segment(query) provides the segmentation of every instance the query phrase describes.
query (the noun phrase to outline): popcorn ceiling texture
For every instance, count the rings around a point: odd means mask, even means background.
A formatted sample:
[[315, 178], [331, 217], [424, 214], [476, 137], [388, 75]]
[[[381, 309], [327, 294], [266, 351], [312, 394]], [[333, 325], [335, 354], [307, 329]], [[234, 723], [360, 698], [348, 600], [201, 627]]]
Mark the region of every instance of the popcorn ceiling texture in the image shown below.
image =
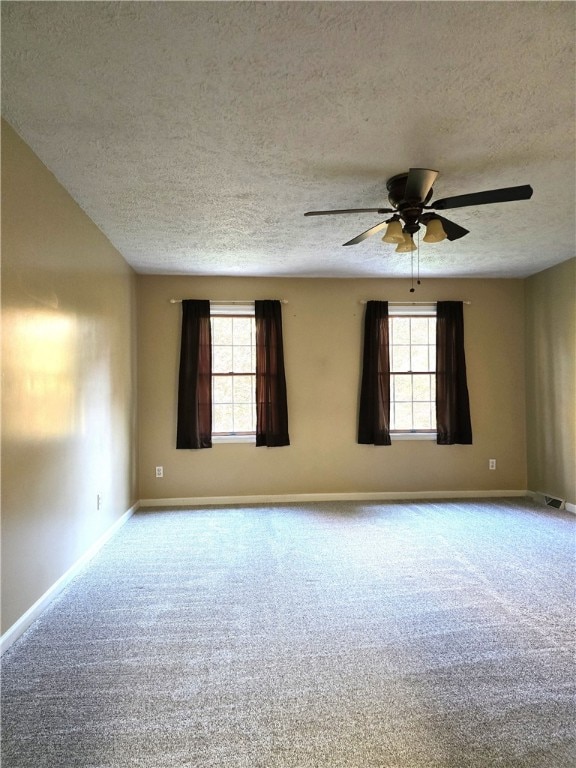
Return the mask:
[[387, 205], [385, 183], [388, 176], [419, 166], [440, 170], [433, 198], [529, 183], [535, 188], [533, 200], [449, 211], [445, 215], [471, 231], [462, 241], [421, 246], [421, 273], [425, 276], [525, 276], [575, 256], [574, 87], [574, 6], [570, 3], [367, 2], [205, 2], [2, 3], [2, 113], [138, 272], [202, 275], [339, 276], [404, 276], [410, 273], [410, 255], [396, 253], [376, 236], [355, 247], [341, 248], [342, 243], [383, 219], [375, 214], [303, 219], [305, 210]]

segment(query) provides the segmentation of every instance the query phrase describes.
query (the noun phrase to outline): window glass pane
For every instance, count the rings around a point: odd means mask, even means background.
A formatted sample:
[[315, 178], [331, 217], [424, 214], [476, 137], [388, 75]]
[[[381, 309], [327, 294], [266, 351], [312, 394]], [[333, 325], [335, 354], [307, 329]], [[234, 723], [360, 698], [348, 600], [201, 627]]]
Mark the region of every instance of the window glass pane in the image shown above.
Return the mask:
[[213, 386], [213, 403], [232, 403], [232, 380], [230, 377], [216, 376], [212, 378]]
[[232, 359], [233, 361], [233, 367], [230, 369], [238, 373], [251, 372], [251, 346], [234, 346]]
[[245, 344], [250, 345], [252, 342], [254, 319], [250, 317], [240, 317], [242, 318], [235, 317], [233, 320], [233, 330], [234, 344]]
[[428, 318], [429, 339], [429, 343], [435, 346], [436, 342], [436, 318]]
[[430, 386], [430, 376], [413, 376], [413, 399], [416, 401], [430, 401], [431, 397]]
[[232, 318], [228, 317], [222, 317], [214, 316], [211, 318], [212, 332], [212, 343], [216, 345], [227, 345], [232, 343]]
[[409, 375], [395, 375], [391, 377], [394, 382], [393, 397], [396, 402], [405, 401], [411, 401], [412, 397], [412, 377]]
[[433, 424], [431, 420], [431, 403], [414, 403], [413, 409], [414, 419], [414, 428], [419, 429], [429, 429], [433, 428]]
[[232, 432], [234, 424], [233, 421], [233, 408], [232, 404], [213, 404], [212, 413], [212, 431], [217, 433], [224, 432]]
[[391, 320], [391, 344], [410, 344], [410, 318], [406, 317], [402, 318], [394, 317]]
[[391, 367], [393, 371], [406, 371], [410, 370], [410, 346], [393, 346], [391, 349]]
[[429, 359], [429, 347], [422, 345], [412, 345], [411, 350], [411, 370], [416, 371], [428, 371]]
[[234, 403], [250, 403], [254, 401], [255, 389], [255, 382], [253, 376], [234, 376], [233, 383]]
[[424, 317], [420, 318], [411, 318], [411, 344], [428, 344], [429, 339], [428, 322], [428, 318]]
[[394, 403], [394, 424], [393, 429], [404, 430], [412, 430], [412, 403]]
[[219, 346], [213, 345], [212, 352], [212, 370], [216, 373], [229, 373], [232, 369], [232, 346]]
[[253, 409], [250, 404], [236, 404], [234, 407], [234, 431], [239, 432], [247, 432], [254, 431], [254, 425], [252, 417]]

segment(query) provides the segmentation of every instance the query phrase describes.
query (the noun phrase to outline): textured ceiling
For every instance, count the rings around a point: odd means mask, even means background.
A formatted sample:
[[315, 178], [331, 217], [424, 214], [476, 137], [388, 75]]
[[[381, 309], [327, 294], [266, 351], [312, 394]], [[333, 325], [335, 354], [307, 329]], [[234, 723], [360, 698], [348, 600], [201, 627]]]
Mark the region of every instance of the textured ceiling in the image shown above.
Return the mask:
[[386, 178], [414, 166], [439, 170], [433, 198], [523, 184], [534, 186], [532, 200], [447, 211], [443, 214], [471, 231], [463, 240], [420, 246], [421, 273], [425, 276], [527, 276], [575, 255], [575, 4], [563, 2], [2, 2], [2, 113], [138, 273], [364, 277], [409, 275], [411, 255], [397, 254], [377, 236], [345, 249], [341, 244], [385, 218], [376, 214], [303, 218], [305, 210], [386, 206]]

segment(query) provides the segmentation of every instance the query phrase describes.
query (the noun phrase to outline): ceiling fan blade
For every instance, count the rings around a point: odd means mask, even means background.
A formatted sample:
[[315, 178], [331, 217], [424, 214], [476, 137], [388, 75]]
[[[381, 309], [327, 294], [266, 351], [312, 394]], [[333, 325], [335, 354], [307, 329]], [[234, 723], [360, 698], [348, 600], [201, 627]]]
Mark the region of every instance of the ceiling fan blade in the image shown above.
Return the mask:
[[533, 193], [533, 188], [529, 185], [519, 186], [499, 189], [450, 197], [435, 201], [429, 208], [441, 210], [456, 208], [460, 207], [530, 199]]
[[405, 201], [414, 200], [423, 203], [431, 189], [438, 175], [438, 171], [420, 168], [410, 168], [406, 182], [404, 197]]
[[343, 244], [344, 246], [348, 246], [357, 244], [386, 227], [389, 221], [383, 221], [367, 230], [351, 240]]
[[391, 213], [396, 212], [392, 209], [384, 208], [363, 208], [361, 209], [346, 209], [338, 210], [316, 211], [311, 211], [304, 213], [304, 216], [330, 215], [337, 214], [345, 214], [365, 212], [386, 213]]
[[452, 241], [460, 238], [464, 236], [470, 232], [461, 226], [443, 217], [438, 215], [433, 216], [440, 221], [445, 232], [448, 240]]

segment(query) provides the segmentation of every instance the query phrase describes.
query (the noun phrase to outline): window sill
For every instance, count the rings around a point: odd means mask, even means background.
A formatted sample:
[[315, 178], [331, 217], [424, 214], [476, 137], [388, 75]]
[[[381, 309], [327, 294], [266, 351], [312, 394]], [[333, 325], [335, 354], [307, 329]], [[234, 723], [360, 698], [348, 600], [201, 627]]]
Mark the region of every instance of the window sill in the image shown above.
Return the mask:
[[392, 441], [417, 440], [424, 441], [436, 441], [437, 437], [437, 433], [423, 432], [394, 432], [390, 435]]
[[212, 436], [212, 440], [213, 444], [236, 443], [243, 443], [255, 445], [256, 439], [255, 434], [241, 435], [237, 435], [232, 434], [228, 435], [216, 435]]

